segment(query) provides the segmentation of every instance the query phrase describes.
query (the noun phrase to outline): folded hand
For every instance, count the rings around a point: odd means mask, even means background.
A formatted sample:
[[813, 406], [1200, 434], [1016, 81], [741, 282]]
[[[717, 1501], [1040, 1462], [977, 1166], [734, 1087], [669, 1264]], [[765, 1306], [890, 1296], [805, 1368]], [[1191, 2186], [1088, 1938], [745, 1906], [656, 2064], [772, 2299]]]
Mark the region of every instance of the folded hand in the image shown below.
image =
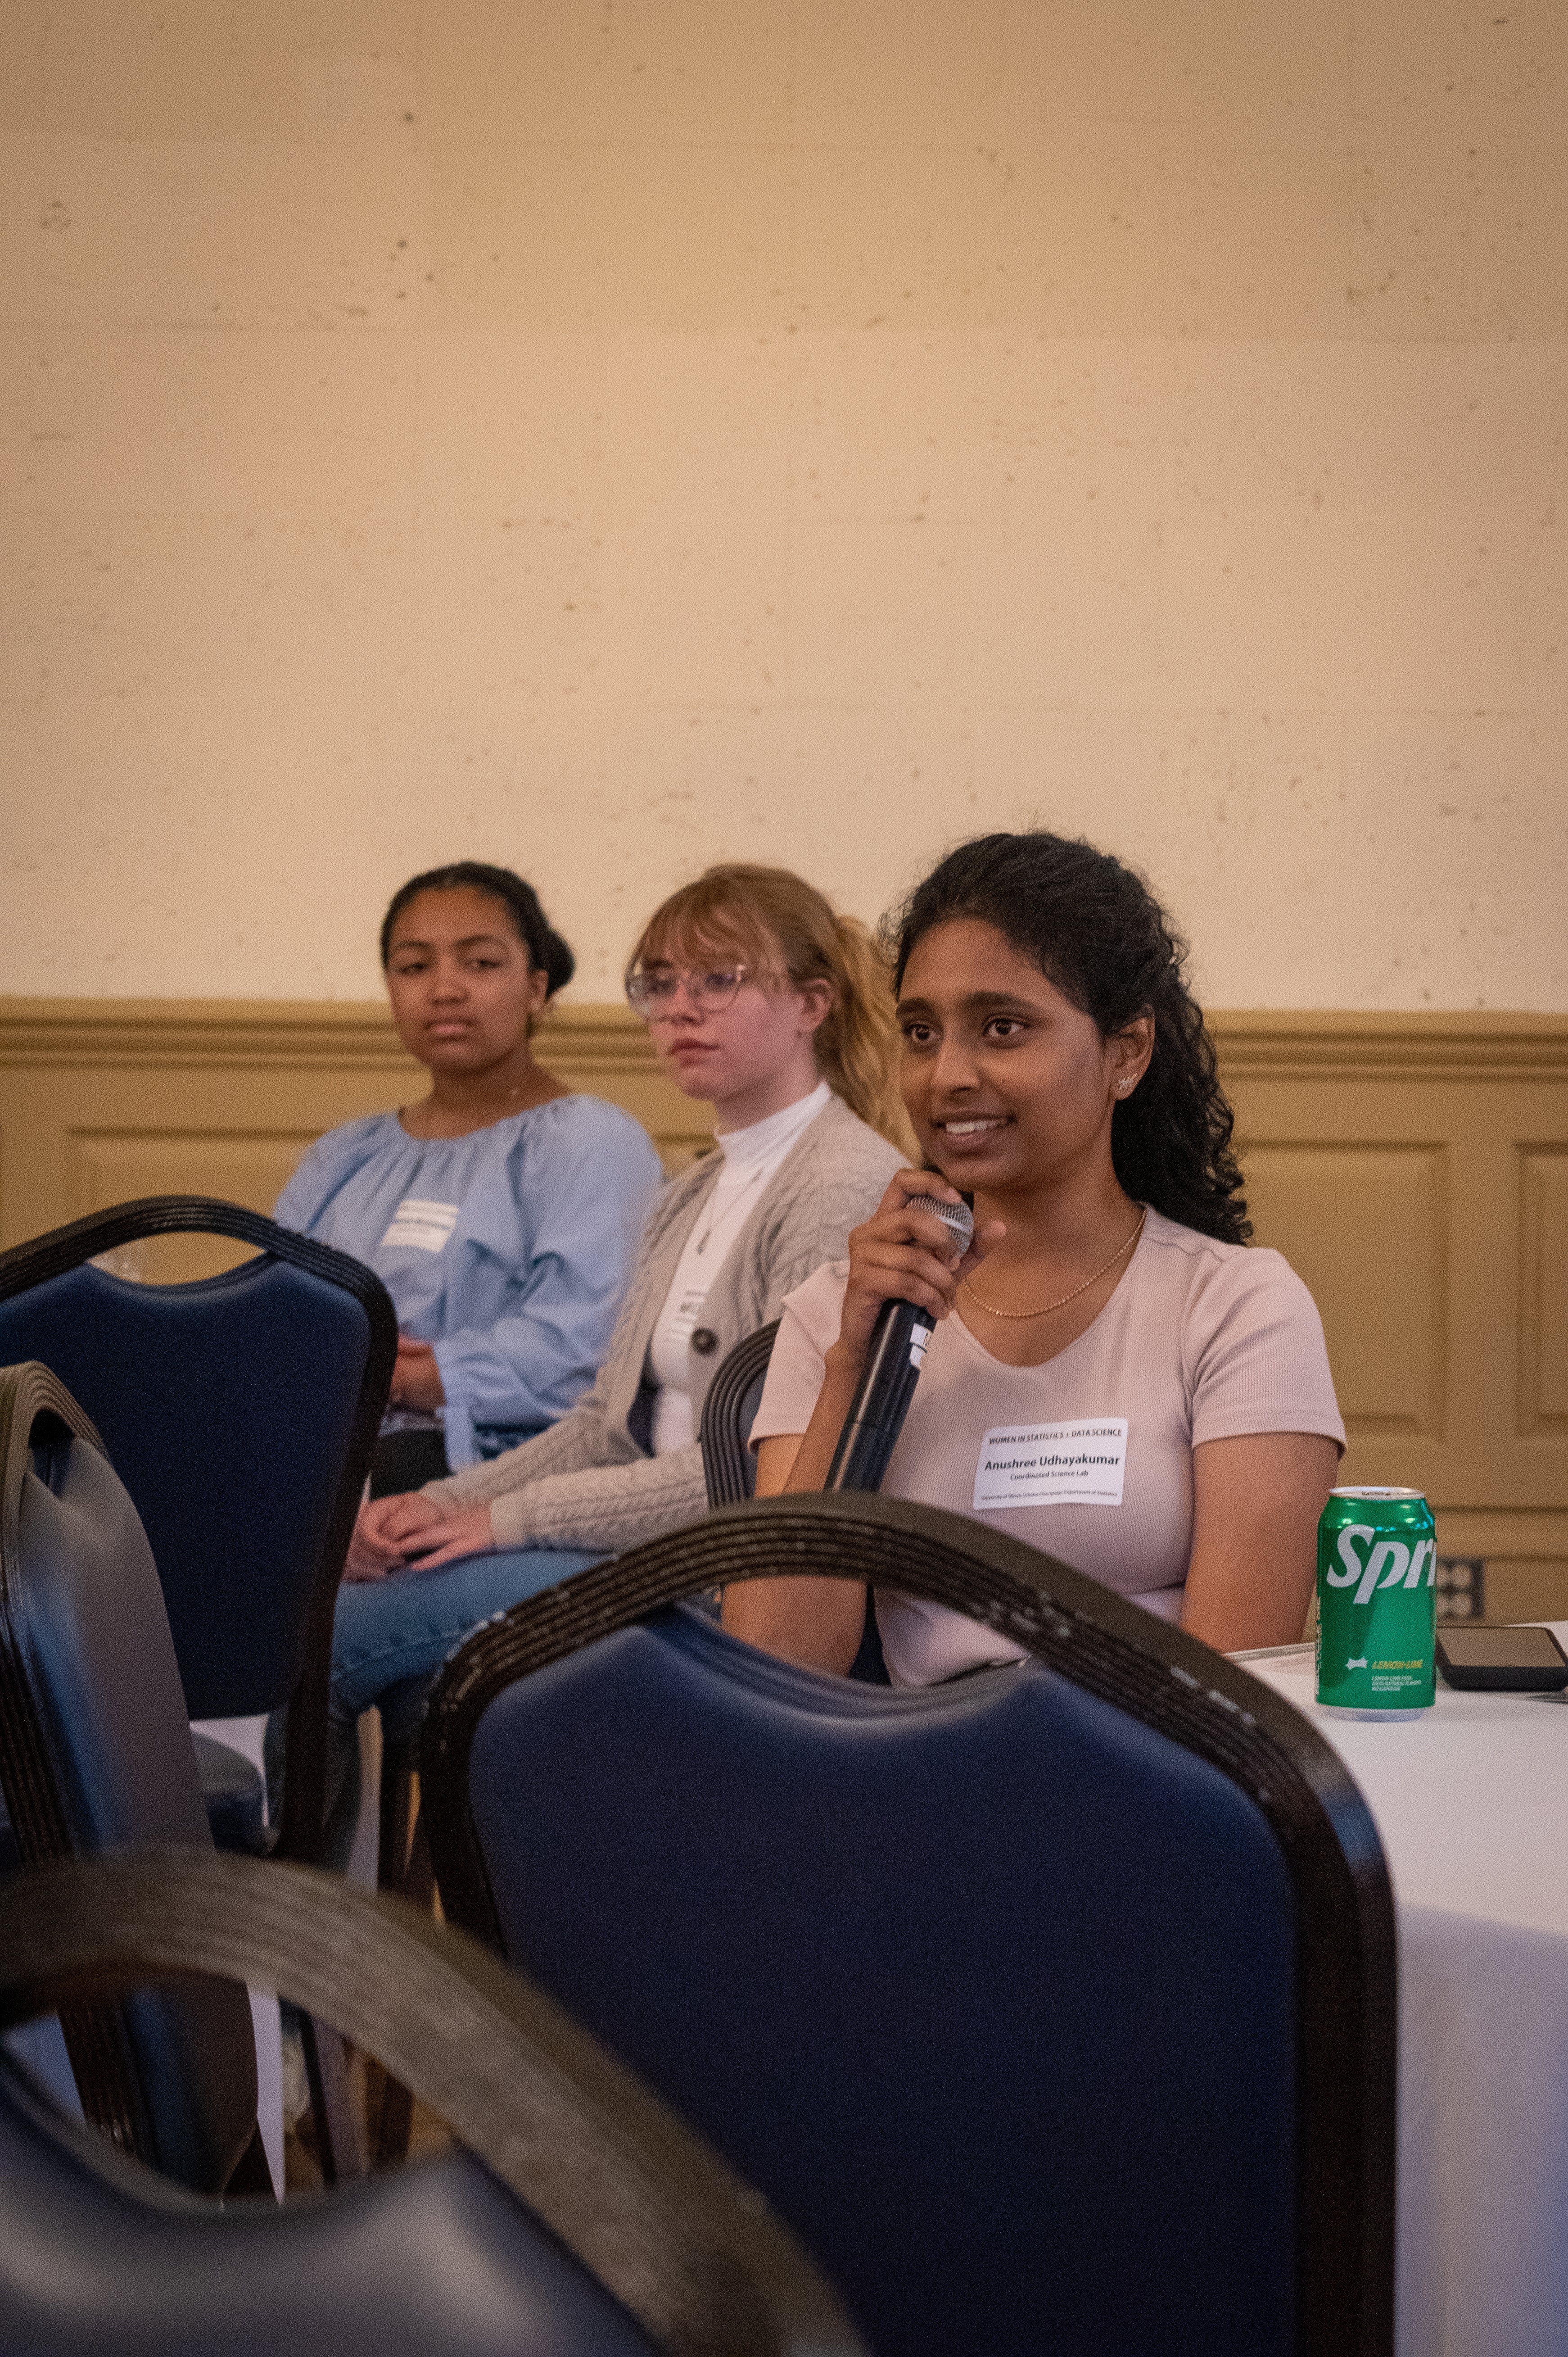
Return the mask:
[[424, 1572], [460, 1559], [497, 1551], [489, 1506], [480, 1505], [448, 1514], [434, 1524], [421, 1529], [405, 1542], [404, 1555], [412, 1567]]
[[417, 1491], [372, 1500], [361, 1507], [344, 1567], [344, 1579], [351, 1584], [377, 1579], [408, 1565], [425, 1570], [465, 1556], [493, 1551], [495, 1544], [488, 1507], [481, 1506], [446, 1514], [435, 1501]]

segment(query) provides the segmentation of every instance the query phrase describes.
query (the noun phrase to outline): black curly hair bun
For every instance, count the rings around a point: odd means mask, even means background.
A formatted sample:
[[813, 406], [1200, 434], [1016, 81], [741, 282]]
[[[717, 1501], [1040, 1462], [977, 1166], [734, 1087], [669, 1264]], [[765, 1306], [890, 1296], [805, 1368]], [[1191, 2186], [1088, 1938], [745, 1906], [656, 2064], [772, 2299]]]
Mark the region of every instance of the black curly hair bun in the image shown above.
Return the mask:
[[1213, 1044], [1186, 978], [1187, 943], [1140, 875], [1085, 841], [1042, 832], [986, 834], [955, 847], [883, 924], [897, 989], [918, 939], [939, 924], [966, 918], [989, 923], [1111, 1039], [1145, 1011], [1155, 1019], [1152, 1060], [1135, 1092], [1114, 1106], [1111, 1143], [1116, 1177], [1128, 1195], [1179, 1223], [1227, 1243], [1250, 1239], [1241, 1174], [1231, 1150], [1234, 1117], [1220, 1084]]
[[382, 967], [386, 967], [395, 922], [407, 906], [423, 892], [472, 888], [501, 902], [507, 909], [513, 928], [528, 951], [531, 966], [547, 976], [549, 997], [572, 980], [575, 961], [568, 943], [548, 923], [534, 888], [510, 869], [483, 862], [465, 860], [417, 875], [403, 886], [393, 897], [381, 927], [380, 948]]

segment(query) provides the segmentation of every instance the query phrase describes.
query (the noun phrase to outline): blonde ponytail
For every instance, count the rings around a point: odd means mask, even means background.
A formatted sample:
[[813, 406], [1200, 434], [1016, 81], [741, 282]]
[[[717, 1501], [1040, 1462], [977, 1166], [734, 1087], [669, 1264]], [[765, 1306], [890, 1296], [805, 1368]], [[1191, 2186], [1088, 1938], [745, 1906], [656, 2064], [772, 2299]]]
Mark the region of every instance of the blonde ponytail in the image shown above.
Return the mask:
[[895, 1007], [889, 967], [871, 933], [856, 918], [836, 914], [822, 893], [789, 870], [739, 862], [719, 864], [672, 895], [653, 913], [637, 944], [627, 971], [658, 958], [737, 950], [763, 974], [782, 968], [792, 988], [824, 980], [832, 989], [834, 1004], [814, 1037], [818, 1071], [853, 1113], [908, 1155], [915, 1146], [897, 1085]]
[[914, 1156], [914, 1141], [897, 1082], [897, 1036], [890, 970], [874, 937], [858, 919], [839, 913], [834, 920], [840, 971], [835, 1005], [817, 1035], [817, 1059], [823, 1077], [856, 1114], [906, 1154]]

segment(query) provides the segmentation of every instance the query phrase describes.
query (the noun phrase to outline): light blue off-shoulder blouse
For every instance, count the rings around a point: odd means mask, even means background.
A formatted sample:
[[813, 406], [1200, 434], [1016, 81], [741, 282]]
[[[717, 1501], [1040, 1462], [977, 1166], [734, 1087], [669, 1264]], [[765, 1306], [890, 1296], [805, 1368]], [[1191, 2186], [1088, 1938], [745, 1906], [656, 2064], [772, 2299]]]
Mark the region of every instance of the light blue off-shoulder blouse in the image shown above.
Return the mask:
[[329, 1132], [311, 1147], [276, 1202], [276, 1220], [371, 1266], [389, 1289], [403, 1332], [433, 1343], [447, 1400], [444, 1415], [447, 1460], [454, 1469], [497, 1453], [559, 1418], [589, 1384], [604, 1355], [648, 1208], [663, 1175], [654, 1148], [640, 1125], [616, 1107], [588, 1095], [560, 1097], [458, 1138], [422, 1140], [408, 1135], [396, 1114], [370, 1116]]

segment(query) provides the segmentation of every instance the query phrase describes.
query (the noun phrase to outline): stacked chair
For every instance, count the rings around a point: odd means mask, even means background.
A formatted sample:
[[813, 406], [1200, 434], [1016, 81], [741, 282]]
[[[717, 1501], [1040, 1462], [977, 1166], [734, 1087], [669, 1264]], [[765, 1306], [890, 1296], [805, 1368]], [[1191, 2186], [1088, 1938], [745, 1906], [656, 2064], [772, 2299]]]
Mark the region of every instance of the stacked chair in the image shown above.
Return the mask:
[[460, 2148], [404, 2171], [288, 2206], [193, 2201], [50, 2112], [21, 2073], [0, 2060], [0, 2348], [15, 2357], [866, 2357], [832, 2294], [785, 2232], [697, 2139], [540, 1993], [413, 1910], [310, 1870], [184, 1848], [16, 1876], [0, 1889], [0, 2025], [55, 2004], [78, 2012], [162, 1974], [263, 1977], [380, 2053], [451, 2125]]
[[[20, 1863], [33, 1867], [122, 1849], [177, 1843], [210, 1856], [212, 1847], [166, 1617], [152, 1556], [136, 1513], [91, 1423], [48, 1369], [30, 1364], [0, 1370], [0, 1784]], [[251, 2011], [243, 1987], [211, 1981], [196, 1987], [138, 1988], [114, 2001], [93, 1999], [66, 2010], [60, 2022], [84, 2115], [116, 2144], [198, 2193], [274, 2190], [256, 2124], [256, 2070]]]
[[[0, 1370], [0, 1779], [20, 1864], [0, 1880], [0, 2032], [58, 2010], [88, 2124], [67, 2121], [16, 2057], [0, 2050], [0, 2345], [9, 2357], [866, 2357], [832, 2293], [755, 2195], [642, 2087], [538, 1993], [428, 1917], [305, 1867], [217, 1853], [202, 1798], [163, 1595], [141, 1522], [91, 1424], [49, 1369], [35, 1363]], [[351, 2036], [448, 2123], [459, 2147], [437, 2159], [279, 2210], [269, 2177], [256, 2140], [254, 2059], [242, 1978], [274, 1987]]]
[[[0, 1365], [36, 1359], [53, 1370], [95, 1425], [140, 1516], [156, 1565], [189, 1714], [196, 1721], [252, 1716], [290, 1705], [284, 1791], [274, 1855], [309, 1861], [320, 1835], [326, 1706], [334, 1600], [396, 1358], [396, 1316], [379, 1279], [360, 1264], [244, 1208], [199, 1197], [144, 1198], [88, 1217], [0, 1254]], [[140, 1240], [173, 1232], [200, 1232], [252, 1245], [255, 1255], [222, 1275], [177, 1286], [129, 1283], [92, 1265], [97, 1257]]]
[[[320, 1838], [332, 1620], [337, 1589], [396, 1357], [396, 1318], [381, 1283], [362, 1265], [242, 1208], [198, 1197], [148, 1198], [85, 1218], [0, 1255], [0, 1364], [37, 1360], [52, 1370], [95, 1427], [150, 1542], [188, 1719], [251, 1717], [289, 1706], [282, 1806], [269, 1846], [277, 1859], [314, 1860]], [[177, 1286], [132, 1284], [92, 1264], [97, 1257], [149, 1236], [196, 1231], [253, 1246], [253, 1256], [219, 1277]], [[264, 1842], [261, 1773], [231, 1749], [199, 1738], [198, 1753], [213, 1835], [226, 1847], [255, 1849]], [[317, 2040], [307, 2024], [306, 2049], [325, 2174], [361, 2165], [336, 2040]]]
[[[424, 1802], [445, 1911], [543, 1986], [757, 2186], [821, 2265], [878, 2357], [1050, 2350], [1060, 2357], [1385, 2357], [1392, 2340], [1395, 1957], [1391, 1888], [1370, 1815], [1334, 1754], [1284, 1703], [1238, 1668], [1101, 1586], [979, 1523], [878, 1497], [835, 1495], [732, 1507], [524, 1603], [475, 1634], [447, 1666], [431, 1701], [421, 1753]], [[741, 1646], [679, 1599], [740, 1579], [809, 1573], [893, 1587], [989, 1622], [1030, 1658], [916, 1693], [818, 1676]]]

